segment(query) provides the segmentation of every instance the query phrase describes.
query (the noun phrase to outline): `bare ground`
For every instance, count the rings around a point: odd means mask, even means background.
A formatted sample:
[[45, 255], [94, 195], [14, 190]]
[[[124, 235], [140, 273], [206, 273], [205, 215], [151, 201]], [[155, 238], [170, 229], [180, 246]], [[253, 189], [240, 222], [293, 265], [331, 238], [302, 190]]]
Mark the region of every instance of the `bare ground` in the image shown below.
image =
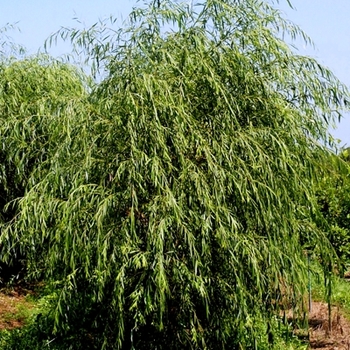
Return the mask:
[[322, 302], [313, 302], [311, 311], [309, 314], [309, 325], [310, 347], [311, 349], [328, 350], [350, 350], [350, 321], [344, 317], [338, 307], [332, 307], [330, 327], [329, 328], [328, 305]]

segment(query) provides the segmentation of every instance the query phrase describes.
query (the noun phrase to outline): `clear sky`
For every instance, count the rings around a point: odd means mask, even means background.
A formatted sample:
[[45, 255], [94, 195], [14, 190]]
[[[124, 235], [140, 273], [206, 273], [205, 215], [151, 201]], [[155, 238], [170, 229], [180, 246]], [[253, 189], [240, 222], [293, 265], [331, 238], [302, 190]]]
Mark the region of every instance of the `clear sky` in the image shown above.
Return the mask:
[[[103, 19], [112, 15], [120, 19], [125, 18], [135, 4], [135, 0], [24, 0], [0, 0], [1, 7], [0, 16], [0, 28], [7, 23], [17, 23], [22, 32], [11, 32], [10, 34], [16, 43], [23, 44], [31, 53], [35, 53], [43, 44], [45, 39], [52, 33], [63, 27], [74, 27], [78, 25], [74, 18], [77, 18], [88, 26], [96, 22], [99, 18]], [[345, 83], [350, 87], [350, 22], [349, 18], [350, 8], [350, 0], [291, 0], [295, 10], [288, 8], [286, 0], [280, 0], [280, 4], [275, 4], [285, 13], [285, 17], [297, 24], [312, 38], [316, 46], [316, 51], [311, 48], [300, 47], [300, 53], [316, 57], [322, 64], [328, 67]], [[344, 118], [337, 130], [332, 132], [335, 137], [341, 139], [341, 143], [350, 146], [350, 114]], [[65, 53], [64, 45], [51, 50], [52, 54], [60, 54]]]

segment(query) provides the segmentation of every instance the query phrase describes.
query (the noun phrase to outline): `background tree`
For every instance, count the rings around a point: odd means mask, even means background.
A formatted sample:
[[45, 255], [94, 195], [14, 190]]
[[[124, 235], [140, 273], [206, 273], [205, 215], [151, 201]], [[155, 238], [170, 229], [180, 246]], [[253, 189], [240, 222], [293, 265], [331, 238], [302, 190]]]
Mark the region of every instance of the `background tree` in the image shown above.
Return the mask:
[[332, 154], [326, 160], [321, 170], [317, 186], [317, 197], [320, 210], [325, 221], [323, 225], [325, 231], [328, 232], [328, 237], [337, 254], [340, 259], [340, 267], [345, 268], [349, 267], [350, 261], [350, 168], [349, 164], [348, 150], [346, 149], [341, 151], [339, 155]]
[[318, 165], [326, 152], [322, 143], [328, 141], [328, 127], [341, 112], [348, 99], [348, 91], [330, 72], [312, 59], [298, 55], [280, 39], [284, 35], [307, 37], [302, 31], [281, 18], [279, 12], [267, 3], [260, 1], [207, 0], [203, 5], [193, 6], [166, 1], [134, 10], [128, 23], [118, 31], [94, 27], [89, 30], [57, 33], [63, 37], [72, 39], [74, 48], [81, 51], [102, 70], [102, 78], [86, 96], [80, 83], [60, 104], [50, 105], [53, 120], [43, 134], [48, 148], [43, 159], [30, 172], [24, 195], [16, 200], [17, 216], [3, 227], [1, 238], [3, 255], [10, 257], [13, 245], [27, 254], [31, 271], [40, 272], [59, 289], [53, 307], [56, 333], [62, 337], [73, 337], [86, 347], [127, 349], [172, 348], [271, 348], [274, 338], [273, 318], [282, 296], [290, 299], [295, 307], [300, 304], [305, 286], [306, 267], [303, 247], [318, 247], [324, 259], [332, 257], [332, 250], [325, 235], [314, 227], [317, 210], [314, 193]]

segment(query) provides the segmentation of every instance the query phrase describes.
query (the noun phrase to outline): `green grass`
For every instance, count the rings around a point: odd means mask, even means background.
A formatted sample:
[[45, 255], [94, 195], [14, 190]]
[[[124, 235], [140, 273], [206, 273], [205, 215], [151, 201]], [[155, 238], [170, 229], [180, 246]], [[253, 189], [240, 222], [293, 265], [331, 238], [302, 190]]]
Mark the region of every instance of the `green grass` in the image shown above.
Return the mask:
[[[332, 278], [332, 286], [331, 305], [339, 307], [343, 315], [350, 321], [350, 282], [341, 277], [335, 274]], [[323, 275], [319, 267], [315, 267], [315, 273], [312, 279], [312, 297], [314, 301], [326, 301], [326, 292]]]

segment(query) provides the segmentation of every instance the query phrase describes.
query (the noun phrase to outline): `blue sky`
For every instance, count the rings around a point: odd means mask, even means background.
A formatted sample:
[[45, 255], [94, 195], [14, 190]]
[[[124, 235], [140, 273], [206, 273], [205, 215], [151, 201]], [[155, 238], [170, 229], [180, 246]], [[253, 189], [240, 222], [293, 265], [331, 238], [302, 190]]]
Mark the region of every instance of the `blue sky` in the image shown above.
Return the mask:
[[[1, 7], [0, 18], [0, 28], [7, 23], [18, 22], [17, 26], [21, 29], [21, 32], [11, 32], [10, 34], [16, 43], [23, 44], [31, 53], [35, 53], [43, 44], [45, 39], [52, 33], [58, 30], [61, 26], [68, 27], [77, 26], [77, 22], [72, 18], [77, 18], [88, 26], [96, 22], [99, 18], [103, 19], [112, 15], [120, 19], [125, 18], [135, 4], [136, 0], [62, 0], [58, 1], [48, 0], [0, 0]], [[302, 45], [299, 46], [300, 53], [316, 57], [324, 65], [328, 67], [345, 83], [350, 87], [350, 23], [349, 19], [350, 7], [350, 0], [291, 0], [295, 10], [288, 8], [286, 0], [281, 0], [276, 5], [285, 13], [285, 17], [297, 24], [312, 38], [316, 46], [315, 50], [310, 47], [306, 48]], [[341, 143], [350, 146], [350, 113], [344, 119], [332, 134], [337, 138], [341, 139]], [[52, 54], [63, 54], [66, 50], [63, 45], [51, 50]]]

